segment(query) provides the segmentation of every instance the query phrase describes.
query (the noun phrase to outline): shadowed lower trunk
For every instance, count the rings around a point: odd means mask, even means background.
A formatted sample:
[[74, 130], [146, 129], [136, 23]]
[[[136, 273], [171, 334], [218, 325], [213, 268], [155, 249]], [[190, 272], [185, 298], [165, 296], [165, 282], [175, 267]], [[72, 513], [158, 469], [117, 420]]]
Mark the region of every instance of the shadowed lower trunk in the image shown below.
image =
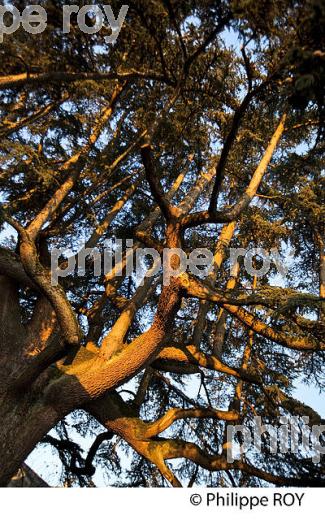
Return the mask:
[[55, 424], [58, 420], [57, 412], [54, 409], [44, 405], [37, 401], [33, 402], [33, 397], [28, 394], [16, 397], [5, 395], [0, 400], [0, 486], [6, 486], [19, 469], [24, 461], [37, 444], [43, 437]]
[[24, 463], [16, 475], [11, 479], [7, 487], [18, 488], [30, 488], [49, 487], [47, 483], [36, 473], [28, 466]]

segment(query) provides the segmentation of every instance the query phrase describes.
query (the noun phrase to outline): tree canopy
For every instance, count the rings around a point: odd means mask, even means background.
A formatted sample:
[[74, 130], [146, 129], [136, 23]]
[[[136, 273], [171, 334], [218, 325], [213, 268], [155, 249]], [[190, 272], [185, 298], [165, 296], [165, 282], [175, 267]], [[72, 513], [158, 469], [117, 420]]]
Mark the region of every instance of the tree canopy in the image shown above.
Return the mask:
[[[295, 453], [271, 453], [265, 444], [260, 452], [249, 450], [234, 461], [227, 459], [227, 426], [250, 425], [258, 415], [266, 425], [279, 425], [279, 417], [309, 417], [309, 426], [325, 424], [317, 411], [292, 396], [298, 382], [324, 390], [324, 320], [325, 272], [322, 196], [324, 164], [324, 118], [325, 8], [322, 0], [225, 0], [128, 0], [128, 11], [116, 43], [106, 43], [107, 27], [91, 35], [82, 32], [73, 16], [70, 33], [62, 33], [62, 0], [37, 1], [48, 11], [47, 29], [40, 35], [29, 34], [22, 28], [4, 38], [0, 48], [0, 134], [1, 240], [0, 255], [0, 483], [5, 486], [36, 446], [51, 445], [62, 461], [62, 485], [91, 486], [98, 467], [110, 484], [120, 486], [213, 486], [324, 485], [323, 461], [313, 462], [302, 449]], [[213, 252], [213, 268], [207, 276], [186, 272], [177, 274], [178, 260], [172, 255], [170, 284], [163, 284], [161, 270], [151, 277], [144, 274], [153, 266], [148, 254], [143, 261], [143, 281], [126, 267], [140, 248], [154, 249], [162, 256], [164, 249], [180, 248], [188, 254], [202, 247]], [[53, 284], [53, 250], [70, 251], [70, 258], [85, 248], [95, 248], [102, 262], [107, 243], [122, 242], [122, 253], [109, 270], [94, 274], [95, 256], [87, 256], [85, 270], [73, 269]], [[253, 254], [250, 271], [242, 254], [232, 265], [230, 252], [240, 248], [247, 251], [259, 248], [277, 255], [266, 273], [261, 274], [262, 258]], [[90, 450], [86, 454], [76, 440], [76, 432], [83, 437], [95, 436]], [[69, 254], [62, 253], [57, 260], [63, 272], [69, 264]], [[112, 11], [117, 14], [122, 3], [111, 1]], [[22, 10], [27, 3], [14, 0], [13, 5]], [[279, 265], [287, 267], [280, 277]]]

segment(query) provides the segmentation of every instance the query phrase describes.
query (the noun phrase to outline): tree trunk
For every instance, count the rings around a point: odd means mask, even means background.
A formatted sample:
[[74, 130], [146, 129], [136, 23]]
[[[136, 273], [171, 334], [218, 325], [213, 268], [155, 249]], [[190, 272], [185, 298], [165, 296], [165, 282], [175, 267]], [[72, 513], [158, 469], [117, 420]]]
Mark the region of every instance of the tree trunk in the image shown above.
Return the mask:
[[26, 458], [36, 445], [58, 420], [58, 412], [49, 406], [44, 404], [42, 398], [42, 389], [30, 386], [18, 391], [17, 380], [25, 366], [24, 348], [27, 334], [26, 328], [22, 323], [21, 318], [17, 285], [10, 279], [4, 276], [0, 276], [0, 400], [0, 486], [6, 486], [10, 480], [17, 472]]
[[37, 444], [44, 436], [56, 423], [59, 419], [57, 412], [54, 409], [47, 406], [38, 401], [33, 401], [33, 397], [29, 394], [14, 397], [7, 395], [0, 397], [0, 487], [6, 486], [10, 480], [17, 472], [27, 457]]

